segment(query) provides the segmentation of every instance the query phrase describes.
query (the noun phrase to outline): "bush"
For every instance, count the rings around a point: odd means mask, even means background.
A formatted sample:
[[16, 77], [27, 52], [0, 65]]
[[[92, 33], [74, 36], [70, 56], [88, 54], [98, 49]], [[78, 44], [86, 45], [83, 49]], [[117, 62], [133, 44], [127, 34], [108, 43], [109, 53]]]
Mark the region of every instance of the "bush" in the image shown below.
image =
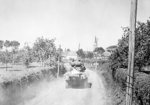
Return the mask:
[[[135, 42], [135, 60], [134, 64], [135, 68], [134, 67], [135, 74], [134, 83], [134, 101], [135, 101], [137, 105], [150, 105], [150, 75], [143, 73], [142, 72], [142, 68], [150, 65], [150, 20], [149, 20], [145, 23], [138, 22], [137, 24]], [[123, 28], [124, 33], [122, 38], [119, 40], [117, 49], [113, 52], [109, 59], [110, 61], [110, 66], [112, 70], [113, 79], [116, 81], [125, 93], [126, 83], [127, 74], [128, 60], [128, 45], [129, 35], [130, 31], [128, 27], [124, 27], [126, 28]]]
[[140, 102], [140, 105], [145, 104], [145, 105], [149, 105], [150, 103], [150, 75], [143, 73], [137, 73], [136, 75], [134, 87], [135, 87], [134, 91], [135, 89], [134, 93], [135, 91], [135, 95], [136, 101], [137, 99], [139, 104]]
[[125, 91], [126, 87], [127, 71], [127, 69], [119, 68], [121, 69], [117, 70], [117, 73], [116, 71], [114, 78], [115, 76], [115, 80], [119, 85], [122, 89], [123, 90]]

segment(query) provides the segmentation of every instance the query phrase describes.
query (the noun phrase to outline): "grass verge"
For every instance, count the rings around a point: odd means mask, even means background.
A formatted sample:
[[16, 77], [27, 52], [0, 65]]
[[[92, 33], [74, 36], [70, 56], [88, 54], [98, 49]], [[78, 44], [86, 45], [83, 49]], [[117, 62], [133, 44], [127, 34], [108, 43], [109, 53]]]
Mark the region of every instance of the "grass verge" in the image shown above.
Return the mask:
[[109, 67], [109, 63], [103, 63], [105, 64], [101, 64], [98, 68], [98, 74], [102, 76], [106, 90], [107, 90], [107, 94], [108, 100], [112, 100], [110, 101], [108, 101], [107, 105], [125, 105], [125, 94], [123, 90], [122, 92], [122, 90], [118, 83], [116, 83], [113, 79], [111, 69]]

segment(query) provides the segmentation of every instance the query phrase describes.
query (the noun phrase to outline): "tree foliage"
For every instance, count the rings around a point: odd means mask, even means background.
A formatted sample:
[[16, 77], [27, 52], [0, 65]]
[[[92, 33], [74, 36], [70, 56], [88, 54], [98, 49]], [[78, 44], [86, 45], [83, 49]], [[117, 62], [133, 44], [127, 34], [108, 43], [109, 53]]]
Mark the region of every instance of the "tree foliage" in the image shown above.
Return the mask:
[[98, 54], [103, 54], [105, 51], [103, 47], [97, 47], [94, 49], [94, 53], [95, 52]]
[[[136, 100], [137, 105], [149, 105], [150, 103], [150, 87], [149, 89], [150, 83], [150, 78], [149, 74], [148, 74], [141, 72], [142, 68], [146, 66], [150, 66], [150, 20], [148, 20], [148, 21], [144, 23], [142, 22], [138, 22], [137, 24], [135, 40], [135, 58], [134, 62], [135, 67], [134, 86], [134, 96], [133, 98], [135, 102]], [[128, 43], [130, 31], [128, 27], [124, 27], [126, 28], [123, 28], [123, 32], [124, 32], [122, 37], [118, 42], [118, 46], [116, 50], [114, 51], [110, 57], [110, 66], [112, 69], [113, 76], [115, 81], [120, 84], [120, 85], [125, 92], [126, 82], [127, 76], [128, 58]]]
[[37, 38], [36, 42], [34, 44], [33, 49], [35, 56], [39, 58], [39, 60], [43, 62], [43, 60], [49, 59], [53, 56], [55, 56], [56, 52], [56, 50], [54, 42], [55, 40], [54, 39], [48, 40], [50, 39], [45, 39], [42, 37], [38, 37], [40, 38]]
[[85, 57], [90, 59], [94, 57], [94, 56], [93, 52], [88, 51], [86, 55], [87, 56]]
[[[143, 66], [145, 66], [150, 65], [150, 22], [149, 20], [145, 23], [138, 22], [137, 25], [136, 31], [135, 44], [135, 67], [140, 71]], [[127, 68], [128, 64], [128, 43], [130, 31], [128, 27], [124, 27], [126, 28], [123, 28], [124, 33], [122, 37], [118, 42], [118, 46], [116, 50], [114, 52], [110, 57], [111, 65], [112, 69], [123, 68]]]
[[33, 52], [32, 47], [31, 49], [29, 45], [25, 45], [23, 49], [24, 52], [23, 55], [22, 59], [23, 63], [27, 68], [29, 65], [33, 60]]
[[11, 41], [10, 44], [13, 50], [14, 53], [18, 48], [20, 45], [20, 43], [19, 42], [14, 40], [15, 41]]
[[4, 41], [2, 40], [0, 40], [0, 49], [4, 48], [3, 47]]
[[72, 51], [68, 48], [67, 51], [68, 52]]
[[[34, 61], [40, 61], [44, 62], [42, 61], [50, 59], [49, 60], [49, 62], [51, 62], [53, 58], [54, 63], [56, 61], [56, 57], [57, 53], [54, 42], [55, 40], [53, 39], [49, 40], [51, 39], [42, 38], [44, 37], [39, 37], [35, 42], [33, 46], [34, 47], [31, 47], [27, 45], [25, 45], [23, 49], [18, 49], [20, 45], [20, 43], [19, 42], [15, 40], [11, 41], [7, 40], [6, 41], [0, 40], [0, 49], [3, 49], [3, 45], [6, 49], [5, 51], [1, 50], [0, 53], [0, 62], [5, 63], [6, 63], [7, 66], [7, 63], [11, 63], [15, 64], [16, 63], [20, 63], [20, 64], [22, 63], [26, 65], [27, 66], [29, 66], [30, 63]], [[11, 50], [9, 49], [10, 47], [11, 49]], [[61, 51], [63, 50], [61, 49], [60, 49]]]
[[56, 51], [56, 61], [59, 61], [57, 60], [62, 61], [62, 56], [63, 50], [60, 46]]
[[76, 52], [79, 57], [84, 58], [85, 58], [85, 51], [84, 53], [83, 49], [80, 49]]
[[7, 39], [4, 43], [4, 46], [7, 48], [11, 46], [11, 42], [8, 40]]

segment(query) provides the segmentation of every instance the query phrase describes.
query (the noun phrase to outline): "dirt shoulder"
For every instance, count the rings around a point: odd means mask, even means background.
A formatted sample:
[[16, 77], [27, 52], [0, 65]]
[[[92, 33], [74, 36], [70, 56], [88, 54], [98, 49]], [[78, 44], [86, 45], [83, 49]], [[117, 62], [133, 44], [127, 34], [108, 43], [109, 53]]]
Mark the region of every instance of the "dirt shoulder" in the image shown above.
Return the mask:
[[106, 105], [113, 105], [112, 91], [112, 89], [107, 85], [110, 85], [107, 80], [105, 76], [104, 78], [105, 72], [103, 71], [97, 71], [97, 73], [99, 77], [100, 79], [101, 77], [102, 83], [103, 84], [106, 91], [105, 93], [106, 99]]
[[125, 105], [125, 98], [124, 94], [125, 95], [122, 91], [118, 84], [114, 81], [113, 80], [111, 73], [111, 71], [108, 65], [109, 64], [104, 64], [102, 65], [101, 65], [97, 71], [97, 73], [101, 78], [103, 81], [104, 86], [107, 91], [106, 92], [107, 100], [108, 98], [107, 105]]

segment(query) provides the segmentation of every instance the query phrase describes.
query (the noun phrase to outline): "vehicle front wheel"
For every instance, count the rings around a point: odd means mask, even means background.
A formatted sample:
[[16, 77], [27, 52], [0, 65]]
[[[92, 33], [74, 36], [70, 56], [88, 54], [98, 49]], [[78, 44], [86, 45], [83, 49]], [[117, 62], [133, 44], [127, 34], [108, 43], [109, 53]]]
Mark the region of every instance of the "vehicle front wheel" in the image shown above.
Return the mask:
[[69, 85], [66, 81], [65, 86], [67, 88], [69, 88]]

